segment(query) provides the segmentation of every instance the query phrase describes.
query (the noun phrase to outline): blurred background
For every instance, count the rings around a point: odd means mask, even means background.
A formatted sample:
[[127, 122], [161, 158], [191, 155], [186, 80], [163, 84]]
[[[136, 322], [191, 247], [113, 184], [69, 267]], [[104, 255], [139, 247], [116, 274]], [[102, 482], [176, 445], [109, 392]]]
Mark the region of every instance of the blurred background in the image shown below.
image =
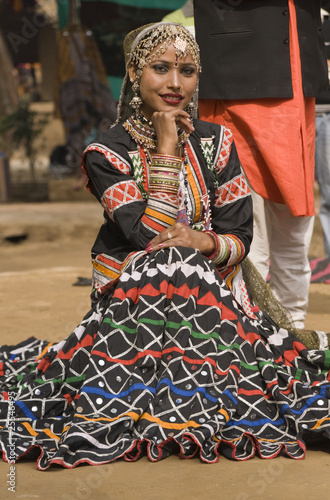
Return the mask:
[[0, 202], [72, 201], [78, 199], [84, 200], [88, 195], [84, 188], [85, 180], [80, 168], [80, 158], [85, 147], [97, 134], [99, 129], [107, 128], [115, 120], [117, 103], [124, 74], [124, 59], [121, 45], [127, 32], [147, 23], [160, 21], [167, 14], [183, 6], [185, 0], [0, 0]]

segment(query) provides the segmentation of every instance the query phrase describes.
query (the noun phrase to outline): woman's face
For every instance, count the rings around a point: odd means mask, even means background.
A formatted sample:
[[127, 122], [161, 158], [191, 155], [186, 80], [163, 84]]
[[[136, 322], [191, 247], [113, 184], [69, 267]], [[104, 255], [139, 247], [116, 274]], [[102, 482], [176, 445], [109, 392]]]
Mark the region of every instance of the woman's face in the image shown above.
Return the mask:
[[[145, 117], [149, 120], [155, 111], [167, 111], [175, 109], [183, 109], [188, 105], [192, 98], [197, 82], [198, 75], [196, 66], [189, 52], [185, 58], [177, 58], [175, 48], [172, 43], [164, 53], [159, 56], [156, 60], [149, 63], [143, 69], [140, 81], [140, 94], [143, 101], [141, 110]], [[130, 78], [135, 80], [135, 68], [131, 65], [130, 72]], [[157, 46], [154, 50], [156, 52]]]

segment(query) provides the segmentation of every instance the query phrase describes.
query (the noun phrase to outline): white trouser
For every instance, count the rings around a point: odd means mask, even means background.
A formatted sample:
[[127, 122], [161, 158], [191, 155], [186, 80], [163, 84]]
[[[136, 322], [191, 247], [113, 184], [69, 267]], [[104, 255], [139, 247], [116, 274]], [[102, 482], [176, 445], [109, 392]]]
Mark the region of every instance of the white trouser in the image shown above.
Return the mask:
[[321, 197], [320, 204], [319, 218], [322, 226], [324, 242], [324, 248], [326, 256], [330, 258], [330, 111], [320, 116], [316, 116], [316, 131], [315, 154], [315, 162], [316, 176], [318, 183]]
[[249, 257], [264, 279], [270, 274], [270, 287], [275, 296], [287, 310], [296, 328], [303, 328], [308, 304], [308, 297], [311, 272], [308, 257], [309, 248], [313, 232], [314, 222], [314, 216], [306, 217], [293, 216], [285, 204], [279, 204], [263, 199], [251, 189], [253, 198], [254, 234]]

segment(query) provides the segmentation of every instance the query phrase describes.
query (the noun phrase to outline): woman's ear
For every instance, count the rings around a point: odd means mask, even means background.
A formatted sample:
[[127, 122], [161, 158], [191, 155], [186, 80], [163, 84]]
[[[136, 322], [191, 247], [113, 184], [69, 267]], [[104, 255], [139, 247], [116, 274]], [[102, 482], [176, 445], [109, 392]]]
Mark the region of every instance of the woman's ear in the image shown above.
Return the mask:
[[128, 72], [130, 81], [133, 82], [136, 78], [136, 68], [134, 63], [132, 61], [129, 66]]

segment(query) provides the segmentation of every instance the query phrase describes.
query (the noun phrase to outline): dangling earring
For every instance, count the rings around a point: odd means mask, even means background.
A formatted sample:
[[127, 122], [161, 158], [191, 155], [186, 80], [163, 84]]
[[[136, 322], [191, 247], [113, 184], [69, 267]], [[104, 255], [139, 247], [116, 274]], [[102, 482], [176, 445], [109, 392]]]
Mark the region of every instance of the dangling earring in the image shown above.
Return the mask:
[[196, 108], [195, 103], [193, 101], [189, 101], [191, 102], [186, 106], [186, 111], [190, 114], [188, 115], [193, 116]]
[[198, 114], [198, 99], [199, 87], [198, 82], [191, 100], [188, 104], [185, 109], [188, 114], [189, 114], [191, 118], [197, 118]]
[[139, 84], [137, 79], [135, 79], [132, 85], [132, 91], [134, 92], [134, 96], [130, 102], [130, 105], [138, 114], [139, 110], [139, 109], [143, 103], [142, 99], [138, 96], [139, 88]]

